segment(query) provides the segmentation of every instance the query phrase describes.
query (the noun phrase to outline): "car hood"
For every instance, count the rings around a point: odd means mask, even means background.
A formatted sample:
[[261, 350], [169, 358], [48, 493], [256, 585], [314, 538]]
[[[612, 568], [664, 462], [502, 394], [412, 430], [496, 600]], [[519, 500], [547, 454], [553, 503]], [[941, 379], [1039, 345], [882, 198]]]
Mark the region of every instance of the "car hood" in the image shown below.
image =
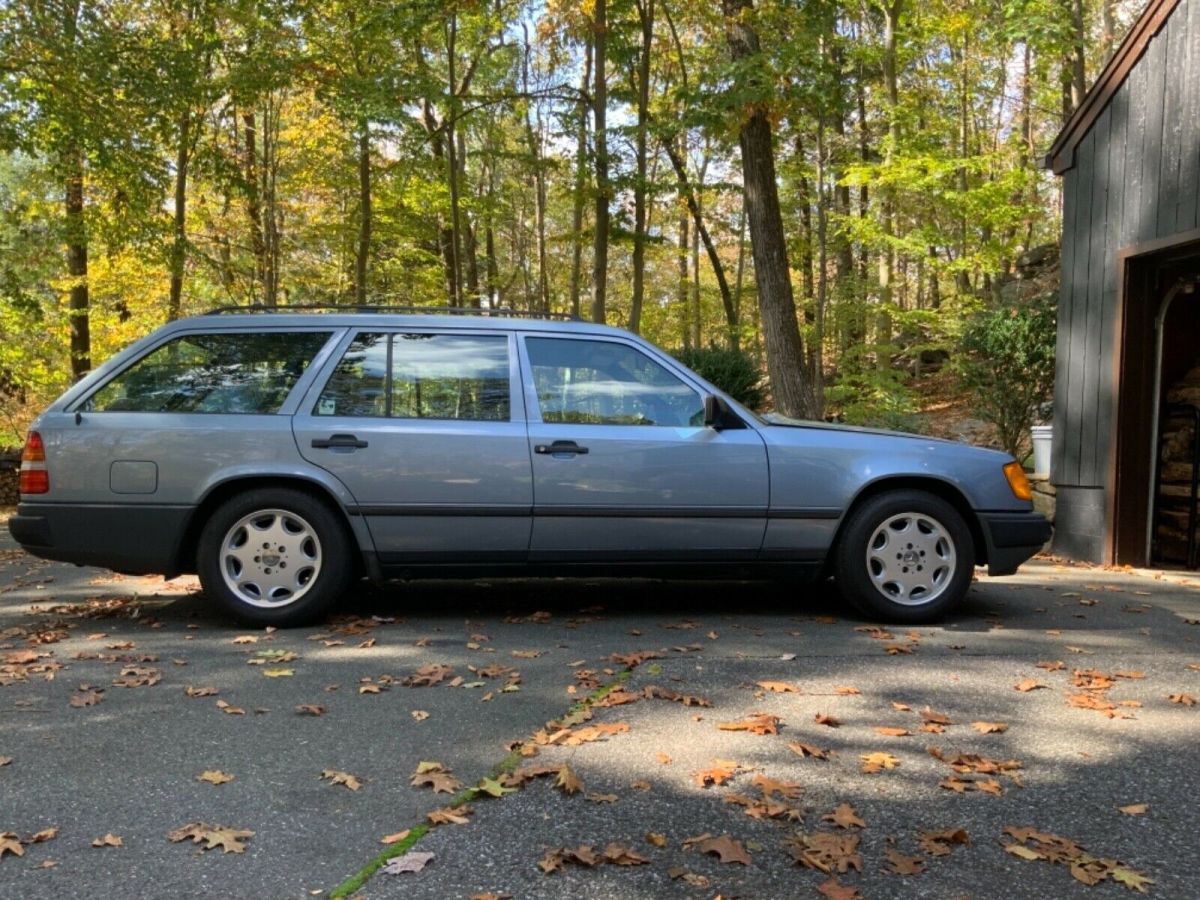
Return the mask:
[[795, 419], [774, 412], [759, 415], [769, 425], [784, 427], [816, 429], [857, 434], [865, 434], [893, 438], [900, 438], [931, 442], [961, 447], [969, 445], [960, 442], [905, 432], [819, 421]]

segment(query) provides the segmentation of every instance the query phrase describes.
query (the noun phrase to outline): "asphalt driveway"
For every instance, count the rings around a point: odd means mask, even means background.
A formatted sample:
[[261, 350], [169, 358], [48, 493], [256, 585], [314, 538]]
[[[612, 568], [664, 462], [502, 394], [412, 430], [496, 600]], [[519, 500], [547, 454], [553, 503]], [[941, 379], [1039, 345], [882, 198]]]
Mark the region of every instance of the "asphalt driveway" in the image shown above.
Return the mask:
[[[736, 583], [582, 582], [418, 584], [358, 592], [322, 627], [273, 632], [240, 629], [209, 608], [191, 580], [133, 578], [39, 562], [16, 550], [0, 536], [0, 897], [300, 897], [350, 893], [366, 897], [696, 897], [897, 896], [970, 897], [1123, 896], [1140, 889], [1162, 897], [1200, 896], [1193, 858], [1198, 827], [1194, 785], [1200, 753], [1200, 590], [1186, 578], [1162, 579], [1037, 561], [1015, 578], [978, 581], [963, 612], [939, 627], [885, 628], [847, 614], [830, 588]], [[372, 872], [390, 853], [417, 872]]]

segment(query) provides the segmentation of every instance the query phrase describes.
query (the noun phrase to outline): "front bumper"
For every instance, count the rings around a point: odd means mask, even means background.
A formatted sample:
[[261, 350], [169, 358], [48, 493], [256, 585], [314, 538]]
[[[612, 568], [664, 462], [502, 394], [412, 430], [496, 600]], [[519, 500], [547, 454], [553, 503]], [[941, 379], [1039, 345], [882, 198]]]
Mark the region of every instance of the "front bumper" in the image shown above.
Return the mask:
[[986, 543], [988, 570], [989, 575], [996, 576], [1013, 574], [1019, 566], [1041, 550], [1052, 537], [1053, 529], [1049, 522], [1040, 514], [1032, 512], [1014, 513], [983, 513], [979, 516]]

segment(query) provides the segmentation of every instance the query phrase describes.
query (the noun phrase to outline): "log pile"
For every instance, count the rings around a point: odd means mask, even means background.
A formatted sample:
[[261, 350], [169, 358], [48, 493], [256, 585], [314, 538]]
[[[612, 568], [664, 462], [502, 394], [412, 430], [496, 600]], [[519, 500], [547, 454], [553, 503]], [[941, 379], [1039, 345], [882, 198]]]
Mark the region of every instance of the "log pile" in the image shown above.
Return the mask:
[[[1184, 564], [1188, 558], [1187, 534], [1193, 470], [1193, 450], [1196, 437], [1193, 419], [1187, 415], [1176, 414], [1163, 417], [1161, 425], [1162, 430], [1158, 508], [1155, 532], [1155, 558], [1160, 561]], [[1197, 365], [1168, 390], [1166, 400], [1167, 405], [1183, 404], [1200, 407], [1200, 365]]]

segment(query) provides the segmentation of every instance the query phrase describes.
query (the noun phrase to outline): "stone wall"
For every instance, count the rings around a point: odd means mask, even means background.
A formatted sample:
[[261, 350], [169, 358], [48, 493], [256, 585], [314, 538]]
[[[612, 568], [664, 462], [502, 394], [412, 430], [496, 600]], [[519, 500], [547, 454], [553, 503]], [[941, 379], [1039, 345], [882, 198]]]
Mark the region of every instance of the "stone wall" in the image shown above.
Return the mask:
[[1035, 510], [1043, 514], [1052, 524], [1055, 520], [1056, 502], [1056, 489], [1046, 476], [1031, 476], [1030, 480], [1033, 491], [1033, 501]]

